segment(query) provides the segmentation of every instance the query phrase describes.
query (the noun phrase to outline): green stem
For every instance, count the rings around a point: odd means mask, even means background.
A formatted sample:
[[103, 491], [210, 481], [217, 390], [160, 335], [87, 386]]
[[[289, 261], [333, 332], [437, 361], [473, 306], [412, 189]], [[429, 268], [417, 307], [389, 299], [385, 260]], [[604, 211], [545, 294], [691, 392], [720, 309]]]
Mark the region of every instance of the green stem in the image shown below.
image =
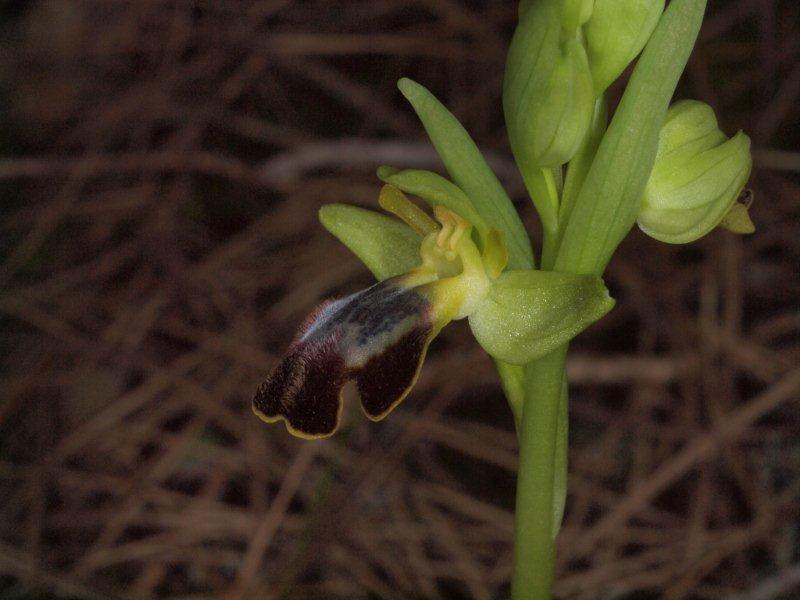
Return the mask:
[[526, 366], [526, 395], [520, 432], [520, 461], [518, 473], [515, 526], [514, 569], [512, 584], [512, 599], [517, 600], [551, 600], [554, 575], [555, 557], [554, 512], [554, 483], [556, 442], [567, 345]]
[[543, 228], [543, 239], [541, 263], [542, 270], [552, 270], [556, 259], [560, 234], [557, 224], [555, 227], [549, 228]]
[[558, 241], [559, 223], [558, 217], [559, 207], [559, 182], [553, 169], [534, 167], [529, 170], [522, 169], [521, 171], [526, 188], [535, 206], [537, 213], [541, 220], [544, 234], [543, 245], [543, 252], [548, 252], [554, 259]]

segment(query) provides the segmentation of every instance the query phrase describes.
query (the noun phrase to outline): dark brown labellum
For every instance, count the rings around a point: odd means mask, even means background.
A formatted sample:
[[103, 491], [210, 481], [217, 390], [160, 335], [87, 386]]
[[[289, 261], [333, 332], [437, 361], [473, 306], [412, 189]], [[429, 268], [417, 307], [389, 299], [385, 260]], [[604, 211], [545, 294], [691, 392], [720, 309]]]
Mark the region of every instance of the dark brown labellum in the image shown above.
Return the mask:
[[284, 419], [290, 432], [302, 437], [315, 438], [331, 435], [338, 427], [342, 407], [341, 390], [348, 380], [355, 379], [364, 412], [373, 420], [381, 419], [403, 399], [414, 382], [433, 331], [430, 302], [423, 294], [402, 285], [402, 278], [395, 278], [377, 284], [359, 293], [321, 305], [305, 322], [287, 354], [257, 391], [253, 400], [253, 410], [268, 423]]

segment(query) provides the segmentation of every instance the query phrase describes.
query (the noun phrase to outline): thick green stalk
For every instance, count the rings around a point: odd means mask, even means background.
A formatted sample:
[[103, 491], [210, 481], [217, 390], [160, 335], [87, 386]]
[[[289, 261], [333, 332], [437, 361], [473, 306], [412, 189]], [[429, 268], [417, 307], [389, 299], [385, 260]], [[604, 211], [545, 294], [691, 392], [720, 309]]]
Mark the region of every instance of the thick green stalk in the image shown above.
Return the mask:
[[550, 600], [555, 561], [554, 508], [555, 456], [560, 402], [564, 380], [563, 374], [567, 349], [566, 345], [530, 364], [526, 369], [526, 396], [519, 436], [520, 440], [520, 459], [517, 486], [514, 556], [514, 573], [512, 583], [512, 597], [516, 600]]

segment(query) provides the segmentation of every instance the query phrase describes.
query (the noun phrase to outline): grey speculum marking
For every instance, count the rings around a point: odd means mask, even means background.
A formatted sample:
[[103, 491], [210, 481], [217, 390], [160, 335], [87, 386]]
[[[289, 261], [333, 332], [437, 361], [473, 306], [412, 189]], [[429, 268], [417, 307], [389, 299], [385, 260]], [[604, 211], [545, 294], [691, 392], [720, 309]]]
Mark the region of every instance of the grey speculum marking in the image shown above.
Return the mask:
[[402, 322], [409, 318], [422, 315], [426, 309], [428, 302], [425, 298], [413, 290], [400, 287], [388, 281], [376, 284], [365, 290], [333, 302], [323, 310], [318, 319], [300, 339], [304, 342], [312, 342], [330, 337], [336, 329], [353, 327], [356, 331], [355, 342], [359, 347], [363, 347], [380, 334], [390, 332]]

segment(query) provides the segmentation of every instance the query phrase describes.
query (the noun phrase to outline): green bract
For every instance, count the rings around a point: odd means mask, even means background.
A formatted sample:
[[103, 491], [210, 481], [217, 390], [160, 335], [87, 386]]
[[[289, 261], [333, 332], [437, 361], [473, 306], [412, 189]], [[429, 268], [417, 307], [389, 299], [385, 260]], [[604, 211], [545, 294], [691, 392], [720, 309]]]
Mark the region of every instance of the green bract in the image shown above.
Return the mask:
[[611, 309], [614, 303], [600, 278], [592, 275], [578, 275], [548, 271], [510, 271], [501, 275], [493, 285], [487, 297], [469, 319], [470, 326], [477, 340], [490, 355], [512, 364], [525, 364], [550, 352], [568, 341]]
[[510, 199], [467, 132], [454, 116], [424, 87], [409, 79], [403, 78], [398, 83], [398, 87], [417, 113], [453, 181], [470, 199], [475, 209], [483, 218], [488, 225], [493, 226], [503, 233], [509, 254], [509, 267], [514, 268], [531, 268], [534, 261], [530, 240]]
[[729, 221], [732, 230], [747, 232], [753, 225], [744, 221], [741, 205], [735, 204], [752, 168], [749, 138], [741, 131], [729, 140], [718, 127], [716, 117], [709, 106], [697, 101], [682, 101], [671, 107], [661, 131], [656, 162], [646, 188], [637, 220], [640, 228], [651, 237], [669, 243], [688, 243], [701, 237], [717, 226], [735, 206], [736, 210]]
[[595, 93], [599, 95], [620, 75], [627, 66], [642, 50], [656, 26], [664, 8], [665, 0], [596, 0], [591, 16], [584, 28]]
[[593, 161], [608, 124], [608, 108], [605, 96], [601, 96], [596, 102], [594, 116], [588, 132], [580, 148], [569, 164], [565, 177], [558, 218], [561, 223], [565, 223], [569, 221], [574, 204]]

